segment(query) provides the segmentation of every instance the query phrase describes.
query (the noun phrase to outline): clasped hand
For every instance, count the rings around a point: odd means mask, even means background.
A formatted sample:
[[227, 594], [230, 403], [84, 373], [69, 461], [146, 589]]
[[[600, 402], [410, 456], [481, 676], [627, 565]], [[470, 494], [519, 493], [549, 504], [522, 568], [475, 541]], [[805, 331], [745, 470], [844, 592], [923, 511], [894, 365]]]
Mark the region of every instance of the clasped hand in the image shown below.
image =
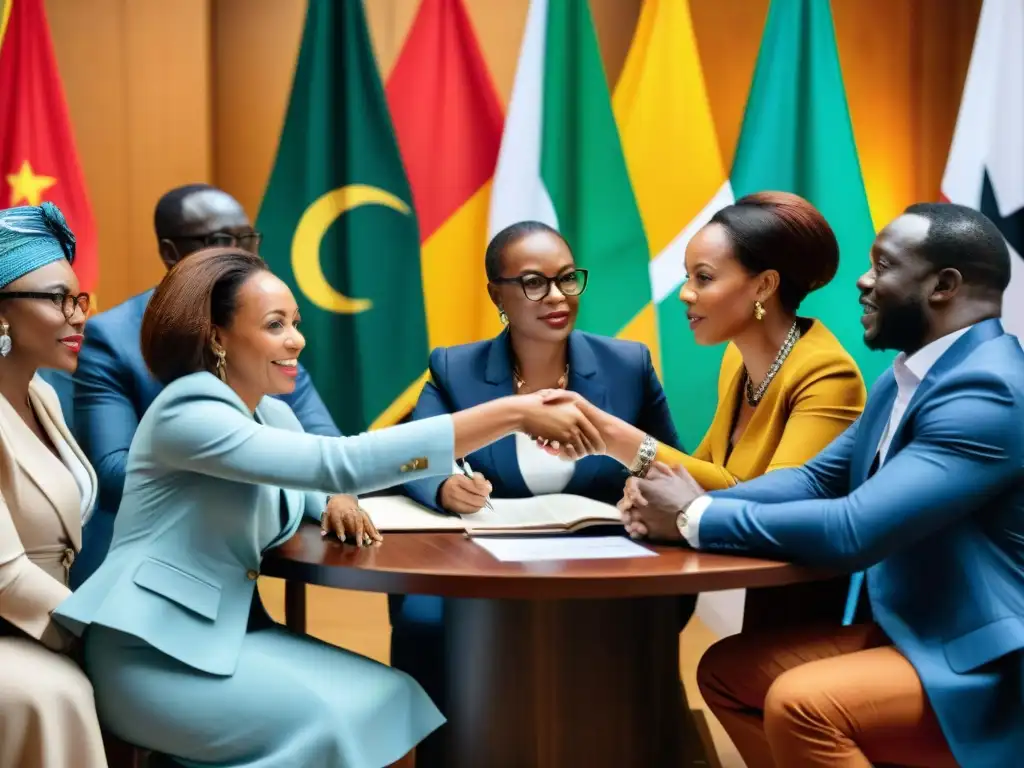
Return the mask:
[[579, 394], [568, 390], [552, 389], [538, 391], [525, 397], [535, 397], [541, 408], [530, 409], [525, 431], [544, 450], [567, 460], [577, 460], [589, 455], [600, 455], [606, 452], [605, 440], [595, 423], [597, 419], [594, 406]]
[[618, 504], [624, 526], [631, 537], [667, 541], [677, 541], [682, 538], [676, 522], [679, 513], [685, 509], [698, 497], [704, 493], [703, 489], [682, 466], [672, 468], [661, 462], [654, 462], [645, 478], [630, 477], [627, 481], [623, 497]]

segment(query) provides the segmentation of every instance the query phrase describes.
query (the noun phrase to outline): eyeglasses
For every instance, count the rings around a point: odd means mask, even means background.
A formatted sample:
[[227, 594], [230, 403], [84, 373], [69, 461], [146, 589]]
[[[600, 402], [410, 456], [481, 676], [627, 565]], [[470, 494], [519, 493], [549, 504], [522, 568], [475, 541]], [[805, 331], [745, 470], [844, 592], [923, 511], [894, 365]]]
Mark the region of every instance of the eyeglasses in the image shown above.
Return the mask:
[[490, 281], [497, 284], [510, 284], [517, 283], [521, 286], [526, 298], [532, 301], [541, 301], [549, 295], [552, 284], [557, 284], [559, 291], [566, 296], [578, 296], [582, 294], [587, 286], [588, 270], [584, 269], [575, 269], [560, 274], [554, 277], [549, 277], [540, 273], [531, 272], [515, 277], [500, 277]]
[[90, 294], [86, 293], [75, 295], [64, 291], [54, 292], [6, 292], [0, 291], [0, 300], [13, 299], [26, 299], [49, 300], [57, 307], [61, 309], [66, 319], [70, 320], [74, 317], [76, 309], [81, 309], [82, 313], [87, 316], [90, 309]]
[[173, 235], [166, 238], [175, 241], [192, 241], [196, 243], [201, 243], [201, 247], [237, 247], [258, 255], [263, 234], [255, 231], [237, 234], [225, 231], [218, 231], [209, 233], [190, 235]]

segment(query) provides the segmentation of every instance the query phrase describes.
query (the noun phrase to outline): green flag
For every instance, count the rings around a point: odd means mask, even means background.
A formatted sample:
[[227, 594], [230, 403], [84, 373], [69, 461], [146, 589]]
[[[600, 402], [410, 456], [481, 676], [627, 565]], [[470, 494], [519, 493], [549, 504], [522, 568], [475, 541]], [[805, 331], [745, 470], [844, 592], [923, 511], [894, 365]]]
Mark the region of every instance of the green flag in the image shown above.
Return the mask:
[[869, 386], [891, 361], [891, 354], [870, 351], [864, 346], [856, 280], [867, 268], [874, 230], [862, 177], [846, 99], [828, 0], [772, 0], [769, 10], [730, 180], [736, 197], [763, 190], [778, 190], [799, 194], [818, 208], [835, 231], [840, 247], [840, 263], [837, 275], [827, 287], [811, 294], [801, 306], [801, 314], [822, 320], [857, 362]]
[[588, 0], [531, 0], [493, 186], [489, 223], [492, 235], [514, 222], [530, 219], [543, 221], [563, 233], [573, 247], [577, 265], [590, 270], [587, 292], [580, 301], [577, 328], [613, 336], [625, 330], [650, 301], [647, 244], [622, 151]]
[[264, 236], [262, 252], [272, 270], [290, 285], [299, 303], [307, 345], [301, 358], [343, 434], [350, 434], [398, 420], [419, 391], [428, 351], [420, 267], [418, 230], [410, 193], [369, 38], [361, 0], [310, 0], [288, 108], [275, 163], [257, 221]]

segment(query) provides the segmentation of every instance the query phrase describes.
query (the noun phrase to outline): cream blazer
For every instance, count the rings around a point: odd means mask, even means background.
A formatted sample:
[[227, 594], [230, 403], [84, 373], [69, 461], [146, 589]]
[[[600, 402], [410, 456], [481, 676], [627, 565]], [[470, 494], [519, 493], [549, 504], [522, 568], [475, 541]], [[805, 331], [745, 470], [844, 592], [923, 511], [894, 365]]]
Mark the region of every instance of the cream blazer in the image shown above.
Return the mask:
[[94, 471], [65, 424], [56, 391], [37, 375], [30, 384], [29, 398], [41, 424], [56, 446], [62, 442], [77, 456], [89, 479], [89, 490], [85, 500], [72, 471], [43, 444], [6, 399], [0, 396], [0, 617], [56, 651], [67, 645], [66, 634], [51, 622], [51, 613], [70, 593], [67, 584], [68, 568], [81, 547], [83, 512], [91, 510], [95, 502], [97, 482]]

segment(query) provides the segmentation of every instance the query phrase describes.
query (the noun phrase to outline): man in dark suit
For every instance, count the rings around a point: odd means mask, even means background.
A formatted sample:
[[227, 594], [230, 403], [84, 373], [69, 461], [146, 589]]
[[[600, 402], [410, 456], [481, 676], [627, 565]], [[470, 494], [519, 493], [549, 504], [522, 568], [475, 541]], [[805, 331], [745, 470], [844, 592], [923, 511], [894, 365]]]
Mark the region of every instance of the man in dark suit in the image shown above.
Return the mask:
[[[99, 487], [97, 509], [83, 532], [83, 549], [71, 572], [72, 588], [85, 580], [104, 559], [111, 539], [114, 517], [120, 503], [129, 448], [142, 415], [162, 388], [145, 366], [139, 345], [142, 319], [152, 293], [152, 288], [89, 320], [74, 382], [74, 414], [75, 434], [98, 475]], [[194, 252], [207, 247], [236, 246], [258, 254], [261, 237], [252, 226], [240, 204], [226, 192], [202, 183], [173, 188], [156, 205], [154, 221], [160, 256], [168, 269]], [[295, 393], [281, 398], [288, 403], [308, 433], [332, 436], [340, 434], [306, 370], [300, 365]]]

